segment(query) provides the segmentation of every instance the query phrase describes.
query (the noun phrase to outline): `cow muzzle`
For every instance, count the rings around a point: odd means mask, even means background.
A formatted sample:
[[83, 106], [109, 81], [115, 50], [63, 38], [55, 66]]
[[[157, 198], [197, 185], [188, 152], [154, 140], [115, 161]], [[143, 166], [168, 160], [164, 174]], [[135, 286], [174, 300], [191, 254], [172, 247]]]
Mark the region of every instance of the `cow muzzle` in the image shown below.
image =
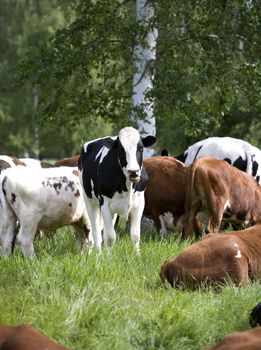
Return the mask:
[[140, 178], [140, 170], [128, 170], [129, 180], [134, 183], [138, 182]]

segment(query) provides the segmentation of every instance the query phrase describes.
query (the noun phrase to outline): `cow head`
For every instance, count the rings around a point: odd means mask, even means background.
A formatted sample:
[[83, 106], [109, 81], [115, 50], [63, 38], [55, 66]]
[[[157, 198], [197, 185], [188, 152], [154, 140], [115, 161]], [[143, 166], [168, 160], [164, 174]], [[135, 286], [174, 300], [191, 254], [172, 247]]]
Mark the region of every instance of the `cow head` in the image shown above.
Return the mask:
[[118, 149], [118, 158], [124, 174], [131, 182], [135, 183], [140, 180], [143, 158], [143, 148], [148, 147], [154, 144], [156, 140], [156, 137], [150, 135], [144, 138], [142, 138], [137, 130], [131, 127], [126, 127], [120, 130], [118, 138], [116, 142]]

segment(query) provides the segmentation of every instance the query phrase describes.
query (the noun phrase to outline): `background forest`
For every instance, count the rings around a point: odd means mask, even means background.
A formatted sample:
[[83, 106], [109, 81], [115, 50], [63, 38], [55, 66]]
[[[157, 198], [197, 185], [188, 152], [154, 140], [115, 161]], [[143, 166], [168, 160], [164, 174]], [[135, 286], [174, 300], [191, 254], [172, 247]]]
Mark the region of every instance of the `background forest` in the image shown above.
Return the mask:
[[[79, 153], [82, 143], [89, 139], [115, 133], [121, 126], [131, 124], [131, 88], [133, 72], [133, 50], [138, 34], [142, 41], [141, 29], [135, 20], [135, 0], [0, 0], [0, 124], [1, 154], [50, 158], [60, 158]], [[241, 138], [261, 148], [261, 72], [260, 68], [261, 46], [261, 2], [241, 0], [185, 0], [153, 0], [155, 14], [152, 25], [158, 29], [157, 54], [153, 69], [155, 70], [154, 87], [150, 93], [155, 102], [155, 114], [157, 126], [158, 150], [166, 146], [173, 154], [177, 154], [196, 141], [209, 136], [229, 136]]]

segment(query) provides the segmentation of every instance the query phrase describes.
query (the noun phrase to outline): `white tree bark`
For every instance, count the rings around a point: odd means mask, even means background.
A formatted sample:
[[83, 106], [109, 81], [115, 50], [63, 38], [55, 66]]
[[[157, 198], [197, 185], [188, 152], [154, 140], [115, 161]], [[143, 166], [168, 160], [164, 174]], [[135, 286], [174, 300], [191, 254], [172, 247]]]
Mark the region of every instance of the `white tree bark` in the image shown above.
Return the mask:
[[[146, 93], [152, 90], [154, 73], [153, 75], [154, 62], [156, 57], [156, 44], [158, 33], [157, 29], [155, 28], [148, 31], [144, 41], [144, 45], [138, 44], [134, 49], [134, 54], [135, 70], [133, 78], [132, 99], [132, 106], [133, 110], [132, 115], [132, 119], [136, 125], [137, 128], [142, 136], [152, 135], [156, 136], [156, 121], [154, 115], [154, 101], [150, 99], [146, 98]], [[154, 15], [154, 10], [153, 6], [149, 0], [136, 0], [137, 22], [146, 28]], [[145, 150], [144, 158], [151, 156], [156, 152], [151, 148]], [[145, 118], [140, 118], [137, 112], [141, 107], [144, 117]]]

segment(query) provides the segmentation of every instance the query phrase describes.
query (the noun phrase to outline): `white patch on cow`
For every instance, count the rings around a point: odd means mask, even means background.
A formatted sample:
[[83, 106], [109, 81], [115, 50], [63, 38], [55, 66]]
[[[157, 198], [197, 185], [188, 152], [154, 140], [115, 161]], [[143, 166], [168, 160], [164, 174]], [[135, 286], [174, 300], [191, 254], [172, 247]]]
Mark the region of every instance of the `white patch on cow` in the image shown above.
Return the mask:
[[227, 200], [224, 205], [224, 211], [229, 208], [230, 208], [230, 204], [229, 200]]
[[238, 245], [237, 243], [236, 243], [234, 243], [234, 247], [236, 247], [237, 249]]
[[173, 221], [173, 217], [172, 213], [168, 212], [167, 212], [162, 215], [159, 216], [160, 223], [161, 223], [160, 235], [163, 239], [163, 237], [167, 232], [169, 230], [175, 230], [174, 222]]
[[128, 216], [132, 203], [132, 197], [134, 192], [133, 188], [131, 191], [120, 193], [116, 192], [111, 199], [108, 200], [109, 206], [112, 214], [113, 214], [117, 213], [118, 215], [126, 220]]
[[198, 212], [200, 213], [197, 213], [196, 218], [198, 220], [204, 224], [206, 225], [208, 221], [208, 217], [206, 213], [202, 212]]
[[242, 251], [238, 250], [236, 256], [235, 254], [235, 258], [241, 259], [240, 258], [242, 257], [241, 252]]
[[[86, 142], [86, 144], [85, 142], [83, 146], [84, 152], [87, 152], [87, 149], [88, 145], [99, 140], [105, 139], [108, 138], [108, 136], [100, 138], [99, 138], [89, 141]], [[109, 139], [110, 138], [115, 141], [117, 138], [117, 136], [113, 136], [111, 137], [110, 135]]]
[[121, 130], [119, 134], [119, 139], [124, 149], [126, 154], [127, 166], [127, 171], [139, 171], [140, 173], [140, 167], [137, 161], [136, 153], [137, 149], [137, 145], [140, 139], [140, 135], [138, 131], [135, 129], [131, 127], [126, 127]]
[[106, 146], [103, 146], [98, 153], [95, 158], [96, 161], [100, 156], [99, 163], [102, 163], [103, 160], [108, 153], [109, 152], [109, 148], [105, 147]]
[[37, 159], [29, 158], [19, 158], [19, 160], [25, 164], [25, 165], [29, 167], [42, 168], [41, 165], [41, 161]]

